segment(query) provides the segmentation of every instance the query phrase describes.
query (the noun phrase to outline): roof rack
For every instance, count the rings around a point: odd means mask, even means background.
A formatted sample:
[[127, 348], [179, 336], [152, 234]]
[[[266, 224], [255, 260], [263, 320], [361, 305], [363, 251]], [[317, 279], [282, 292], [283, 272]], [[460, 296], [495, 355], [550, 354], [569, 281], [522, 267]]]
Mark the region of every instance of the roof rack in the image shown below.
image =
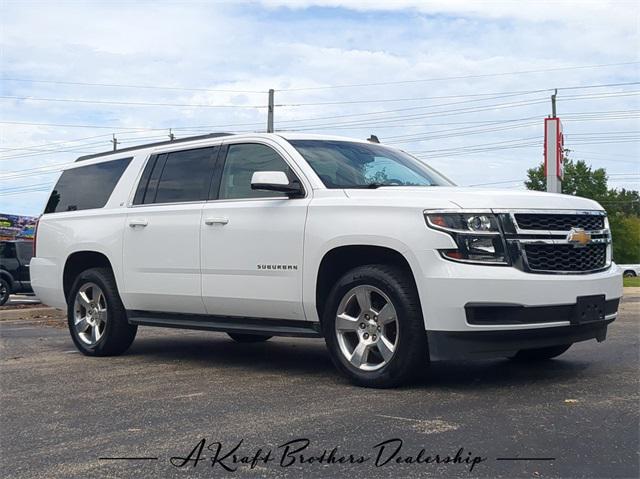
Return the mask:
[[213, 133], [202, 135], [193, 136], [177, 139], [151, 143], [143, 144], [125, 148], [114, 150], [82, 156], [75, 160], [77, 162], [101, 157], [126, 152], [133, 151], [154, 146], [168, 145], [190, 141], [214, 138], [234, 135], [234, 133], [227, 133], [222, 132], [218, 133]]

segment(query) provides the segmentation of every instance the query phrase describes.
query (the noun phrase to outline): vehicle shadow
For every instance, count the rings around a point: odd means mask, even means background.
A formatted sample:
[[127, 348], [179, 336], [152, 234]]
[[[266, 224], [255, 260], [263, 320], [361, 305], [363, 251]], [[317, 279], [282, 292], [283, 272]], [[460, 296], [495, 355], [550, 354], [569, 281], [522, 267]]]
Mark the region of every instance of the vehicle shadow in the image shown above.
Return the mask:
[[[239, 372], [296, 376], [316, 381], [320, 379], [326, 383], [349, 383], [335, 370], [322, 339], [307, 339], [275, 338], [263, 343], [237, 343], [223, 335], [208, 334], [200, 338], [191, 335], [164, 337], [149, 337], [136, 340], [127, 354], [153, 361], [184, 361], [199, 367], [215, 367], [229, 369]], [[469, 361], [440, 361], [427, 364], [414, 383], [402, 389], [434, 389], [441, 388], [463, 391], [537, 383], [560, 382], [571, 379], [585, 373], [589, 368], [598, 368], [598, 361], [591, 361], [579, 353], [570, 351], [560, 358], [534, 363], [520, 363], [504, 359]]]
[[273, 338], [263, 343], [238, 343], [222, 334], [205, 333], [201, 338], [191, 335], [174, 335], [166, 338], [156, 337], [136, 339], [126, 356], [134, 355], [150, 360], [172, 361], [171, 360], [187, 361], [191, 364], [204, 367], [235, 368], [251, 372], [298, 375], [304, 376], [313, 375], [329, 376], [335, 372], [322, 339], [291, 340], [290, 338]]

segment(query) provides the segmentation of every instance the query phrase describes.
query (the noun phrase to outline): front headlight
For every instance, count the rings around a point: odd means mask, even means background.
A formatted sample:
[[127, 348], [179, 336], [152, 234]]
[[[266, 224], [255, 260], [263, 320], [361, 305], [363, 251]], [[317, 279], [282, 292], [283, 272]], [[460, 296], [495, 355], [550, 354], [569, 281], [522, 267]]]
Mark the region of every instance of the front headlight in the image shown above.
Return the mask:
[[442, 231], [451, 235], [457, 245], [456, 249], [439, 250], [442, 256], [447, 259], [464, 262], [499, 265], [508, 265], [509, 263], [505, 245], [497, 217], [492, 212], [425, 212], [425, 217], [427, 224], [430, 228]]

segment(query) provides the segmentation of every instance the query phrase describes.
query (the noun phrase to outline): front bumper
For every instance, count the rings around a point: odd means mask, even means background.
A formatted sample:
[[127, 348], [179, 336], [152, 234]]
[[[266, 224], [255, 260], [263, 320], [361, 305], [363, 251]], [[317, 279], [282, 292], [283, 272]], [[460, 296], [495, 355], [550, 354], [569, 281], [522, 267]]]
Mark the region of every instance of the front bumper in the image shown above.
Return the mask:
[[430, 359], [435, 360], [485, 359], [489, 358], [508, 357], [523, 349], [531, 349], [570, 344], [581, 341], [595, 339], [600, 342], [605, 340], [608, 325], [614, 320], [610, 319], [589, 323], [558, 327], [518, 330], [488, 331], [458, 332], [446, 331], [427, 331]]
[[[485, 358], [510, 356], [519, 350], [566, 344], [590, 339], [605, 340], [607, 325], [617, 317], [618, 304], [622, 294], [622, 275], [615, 263], [607, 270], [589, 274], [548, 275], [527, 273], [512, 267], [471, 265], [456, 263], [444, 260], [433, 251], [425, 251], [420, 258], [422, 271], [429, 273], [418, 279], [418, 289], [422, 305], [431, 359], [445, 359]], [[576, 320], [576, 312], [582, 297], [602, 297], [602, 314], [598, 319]]]
[[[416, 279], [427, 331], [470, 332], [531, 329], [570, 326], [572, 321], [569, 315], [548, 315], [544, 309], [528, 311], [527, 315], [532, 321], [470, 322], [466, 310], [467, 305], [510, 305], [517, 308], [554, 307], [567, 307], [575, 304], [580, 296], [604, 295], [606, 303], [617, 300], [622, 296], [622, 274], [615, 263], [607, 270], [590, 274], [531, 274], [508, 266], [486, 266], [455, 263], [441, 258], [436, 251], [425, 251], [418, 257], [423, 275]], [[615, 319], [615, 313], [608, 312], [606, 319]], [[537, 312], [540, 322], [531, 312]]]

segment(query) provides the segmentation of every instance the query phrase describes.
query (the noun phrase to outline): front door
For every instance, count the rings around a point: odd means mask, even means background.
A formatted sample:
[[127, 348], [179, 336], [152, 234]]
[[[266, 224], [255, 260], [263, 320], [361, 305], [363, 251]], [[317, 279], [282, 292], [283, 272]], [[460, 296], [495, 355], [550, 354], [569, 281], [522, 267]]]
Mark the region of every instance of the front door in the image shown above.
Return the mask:
[[272, 147], [255, 143], [228, 144], [216, 199], [208, 202], [203, 208], [201, 229], [202, 273], [202, 294], [207, 313], [214, 315], [296, 320], [304, 320], [302, 301], [302, 266], [304, 229], [309, 198], [290, 199], [281, 193], [251, 189], [251, 177], [255, 171], [285, 171], [291, 181], [298, 181], [297, 177], [282, 157]]

